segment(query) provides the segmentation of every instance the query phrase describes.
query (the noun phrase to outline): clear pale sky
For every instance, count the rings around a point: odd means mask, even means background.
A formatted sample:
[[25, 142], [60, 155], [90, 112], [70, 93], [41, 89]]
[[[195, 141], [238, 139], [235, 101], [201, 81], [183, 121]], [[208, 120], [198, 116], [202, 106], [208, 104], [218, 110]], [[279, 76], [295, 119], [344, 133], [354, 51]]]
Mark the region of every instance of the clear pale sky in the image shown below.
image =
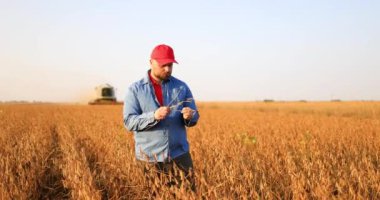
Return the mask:
[[149, 68], [149, 58], [152, 48], [158, 44], [164, 43], [173, 46], [179, 65], [174, 66], [173, 75], [188, 83], [196, 100], [207, 101], [244, 101], [270, 99], [279, 100], [328, 100], [332, 99], [353, 100], [380, 100], [380, 1], [368, 1], [364, 0], [352, 1], [309, 1], [305, 0], [293, 1], [225, 1], [221, 0], [205, 1], [135, 1], [131, 0], [119, 1], [47, 1], [12, 1], [0, 0], [0, 101], [18, 100], [64, 102], [84, 101], [98, 84], [108, 83], [117, 88], [117, 98], [122, 100], [129, 85], [143, 77]]

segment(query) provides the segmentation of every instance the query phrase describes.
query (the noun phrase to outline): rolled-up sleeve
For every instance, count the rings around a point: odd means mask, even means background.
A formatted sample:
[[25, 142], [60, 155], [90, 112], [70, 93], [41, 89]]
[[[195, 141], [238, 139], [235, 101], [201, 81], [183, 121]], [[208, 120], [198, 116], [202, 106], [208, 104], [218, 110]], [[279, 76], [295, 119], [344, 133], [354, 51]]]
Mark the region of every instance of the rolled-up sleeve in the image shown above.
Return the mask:
[[128, 89], [124, 102], [123, 115], [123, 119], [125, 127], [130, 131], [143, 131], [151, 128], [157, 124], [159, 120], [155, 120], [154, 115], [154, 111], [150, 112], [143, 113], [140, 105], [138, 100], [136, 96], [136, 92], [132, 86], [128, 88]]

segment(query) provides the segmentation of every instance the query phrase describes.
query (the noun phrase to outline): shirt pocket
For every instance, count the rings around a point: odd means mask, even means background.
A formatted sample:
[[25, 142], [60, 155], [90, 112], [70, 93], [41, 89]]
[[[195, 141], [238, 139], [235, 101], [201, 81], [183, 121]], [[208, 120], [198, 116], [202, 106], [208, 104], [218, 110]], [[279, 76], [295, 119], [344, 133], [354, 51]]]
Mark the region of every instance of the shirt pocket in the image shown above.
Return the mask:
[[158, 110], [158, 106], [157, 104], [150, 93], [146, 93], [139, 96], [139, 101], [141, 109], [143, 113], [155, 111], [157, 108]]

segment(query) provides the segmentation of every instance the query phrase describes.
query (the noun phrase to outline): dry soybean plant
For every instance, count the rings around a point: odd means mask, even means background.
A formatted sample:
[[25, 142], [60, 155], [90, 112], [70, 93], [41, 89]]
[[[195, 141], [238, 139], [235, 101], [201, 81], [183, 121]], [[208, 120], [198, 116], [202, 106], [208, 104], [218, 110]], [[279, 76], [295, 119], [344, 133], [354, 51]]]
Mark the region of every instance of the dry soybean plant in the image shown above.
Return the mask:
[[[194, 162], [197, 191], [194, 193], [184, 187], [168, 187], [160, 178], [147, 179], [135, 159], [133, 135], [124, 128], [122, 120], [122, 106], [48, 105], [0, 105], [0, 199], [190, 199], [380, 199], [380, 102], [319, 102], [275, 103], [201, 103], [197, 105], [202, 116], [197, 126], [188, 129], [190, 149]], [[181, 101], [171, 102], [170, 106], [172, 110], [193, 99], [186, 99]]]

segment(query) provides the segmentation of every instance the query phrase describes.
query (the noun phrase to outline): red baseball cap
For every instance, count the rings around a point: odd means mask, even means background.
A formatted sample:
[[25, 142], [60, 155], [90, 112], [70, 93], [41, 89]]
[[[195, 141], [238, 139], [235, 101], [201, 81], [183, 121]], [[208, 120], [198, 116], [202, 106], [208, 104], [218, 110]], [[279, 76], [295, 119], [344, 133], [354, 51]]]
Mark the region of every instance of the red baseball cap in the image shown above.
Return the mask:
[[164, 44], [160, 44], [154, 48], [151, 54], [151, 59], [153, 59], [157, 61], [160, 65], [164, 65], [170, 63], [178, 63], [175, 59], [174, 53], [173, 49], [169, 46]]

